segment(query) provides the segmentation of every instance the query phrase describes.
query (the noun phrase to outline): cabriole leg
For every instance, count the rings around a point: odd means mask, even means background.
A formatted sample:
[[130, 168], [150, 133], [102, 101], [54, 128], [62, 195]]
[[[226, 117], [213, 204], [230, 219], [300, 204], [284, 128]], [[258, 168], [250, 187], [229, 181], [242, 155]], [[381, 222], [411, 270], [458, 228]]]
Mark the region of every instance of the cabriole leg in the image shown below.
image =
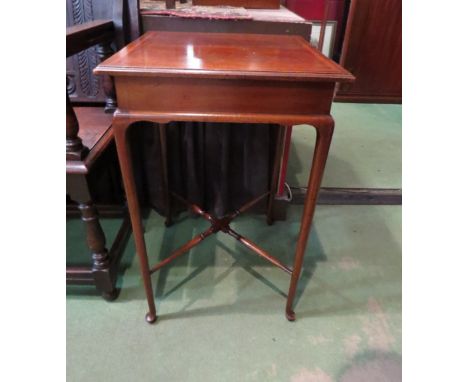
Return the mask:
[[334, 122], [331, 116], [327, 117], [321, 117], [314, 126], [317, 132], [317, 136], [312, 166], [310, 172], [306, 197], [295, 255], [294, 266], [291, 278], [286, 307], [286, 316], [288, 320], [295, 321], [295, 312], [292, 310], [298, 282], [302, 268], [304, 255], [312, 222], [319, 190], [332, 138], [334, 127]]
[[114, 117], [113, 126], [119, 161], [121, 169], [124, 186], [127, 198], [128, 206], [132, 227], [136, 248], [137, 254], [139, 258], [140, 270], [144, 285], [149, 311], [146, 315], [146, 321], [153, 324], [156, 320], [156, 310], [150, 274], [143, 227], [138, 199], [134, 177], [127, 131], [130, 123], [125, 120], [120, 120]]

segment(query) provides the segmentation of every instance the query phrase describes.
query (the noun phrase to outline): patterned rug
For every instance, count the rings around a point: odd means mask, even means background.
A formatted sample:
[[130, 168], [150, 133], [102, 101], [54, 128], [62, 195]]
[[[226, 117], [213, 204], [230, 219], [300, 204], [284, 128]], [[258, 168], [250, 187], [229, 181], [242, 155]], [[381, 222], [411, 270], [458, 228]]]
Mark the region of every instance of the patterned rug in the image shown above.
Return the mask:
[[166, 9], [165, 5], [165, 1], [157, 0], [159, 1], [151, 0], [142, 0], [140, 3], [140, 13], [143, 15], [165, 15], [188, 18], [220, 19], [227, 20], [250, 20], [252, 17], [245, 8], [225, 6], [193, 6], [191, 1], [181, 4], [183, 3], [176, 2], [176, 9]]

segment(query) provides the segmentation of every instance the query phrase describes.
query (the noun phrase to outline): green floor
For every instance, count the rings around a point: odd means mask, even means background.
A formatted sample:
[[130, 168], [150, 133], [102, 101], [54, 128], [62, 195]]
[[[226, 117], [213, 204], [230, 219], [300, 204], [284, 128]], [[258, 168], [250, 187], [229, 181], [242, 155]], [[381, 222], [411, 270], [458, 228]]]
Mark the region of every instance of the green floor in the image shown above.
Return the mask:
[[[288, 286], [288, 276], [244, 249], [231, 237], [221, 234], [210, 238], [165, 269], [153, 276], [159, 320], [153, 327], [145, 323], [146, 304], [132, 240], [127, 246], [122, 263], [126, 270], [118, 281], [123, 291], [115, 302], [107, 303], [99, 297], [77, 293], [77, 288], [68, 288], [67, 301], [67, 375], [69, 381], [314, 381], [393, 381], [401, 378], [401, 206], [318, 206], [299, 289], [296, 309], [297, 321], [291, 324], [284, 318], [285, 296]], [[357, 182], [347, 187], [400, 187], [398, 138], [401, 128], [401, 106], [339, 104], [334, 107], [337, 129], [331, 158], [340, 158], [327, 169], [328, 186], [343, 186], [341, 177]], [[287, 220], [268, 228], [262, 216], [248, 215], [236, 221], [234, 228], [250, 237], [287, 263], [291, 262], [301, 214], [301, 206], [290, 206]], [[151, 264], [207, 226], [201, 219], [181, 218], [179, 223], [167, 229], [158, 215], [152, 212], [146, 222], [146, 237]], [[71, 220], [67, 226], [67, 249], [71, 252], [79, 250], [82, 232], [79, 222]], [[306, 163], [302, 155], [313, 147], [297, 139], [297, 131], [294, 140], [296, 157], [292, 175], [301, 183], [301, 163]], [[356, 130], [372, 128], [360, 123], [372, 121], [376, 115], [388, 117], [377, 132], [367, 134]], [[338, 151], [348, 140], [351, 144], [362, 137], [364, 149]], [[105, 229], [111, 237], [115, 232], [118, 221], [105, 220]], [[347, 110], [350, 115], [346, 131], [341, 132], [341, 122]], [[343, 161], [352, 173], [336, 168]], [[373, 146], [384, 141], [380, 150]]]
[[[335, 131], [327, 163], [327, 167], [322, 186], [327, 187], [362, 188], [401, 188], [401, 148], [402, 132], [401, 123], [402, 109], [401, 105], [356, 104], [346, 103], [334, 103], [332, 110], [332, 114], [335, 120]], [[305, 125], [293, 127], [293, 132], [287, 180], [291, 186], [306, 186], [313, 152], [311, 146], [315, 139], [315, 129]]]

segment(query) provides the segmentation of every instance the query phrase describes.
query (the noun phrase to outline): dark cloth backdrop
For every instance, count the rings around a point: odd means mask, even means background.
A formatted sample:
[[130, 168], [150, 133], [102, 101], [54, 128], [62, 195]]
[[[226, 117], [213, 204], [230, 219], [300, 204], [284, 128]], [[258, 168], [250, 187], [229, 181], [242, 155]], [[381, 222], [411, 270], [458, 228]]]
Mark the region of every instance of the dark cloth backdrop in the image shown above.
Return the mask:
[[[166, 128], [168, 154], [169, 184], [171, 190], [217, 216], [221, 216], [238, 208], [244, 203], [268, 190], [273, 164], [278, 125], [273, 125], [218, 123], [170, 123]], [[162, 189], [162, 178], [160, 154], [159, 126], [151, 123], [141, 123], [130, 129], [130, 135], [135, 174], [140, 201], [144, 205], [149, 205], [164, 215], [164, 201]], [[266, 201], [262, 201], [256, 210], [265, 211]], [[175, 210], [181, 210], [186, 208], [175, 202]]]

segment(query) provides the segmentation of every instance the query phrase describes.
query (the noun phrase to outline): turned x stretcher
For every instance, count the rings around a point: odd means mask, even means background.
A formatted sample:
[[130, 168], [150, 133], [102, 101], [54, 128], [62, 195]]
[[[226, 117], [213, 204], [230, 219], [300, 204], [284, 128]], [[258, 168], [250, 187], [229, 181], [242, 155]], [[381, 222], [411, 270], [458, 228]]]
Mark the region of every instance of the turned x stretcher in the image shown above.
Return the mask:
[[[113, 128], [139, 262], [149, 309], [145, 319], [150, 323], [156, 322], [156, 311], [151, 280], [151, 274], [188, 251], [210, 235], [220, 232], [228, 234], [291, 276], [286, 306], [286, 318], [291, 321], [295, 320], [293, 305], [319, 189], [333, 133], [334, 125], [330, 112], [336, 82], [355, 80], [350, 73], [323, 55], [299, 36], [205, 33], [148, 32], [98, 66], [94, 73], [112, 77], [115, 85], [118, 107], [113, 120]], [[317, 133], [316, 143], [298, 239], [292, 269], [287, 266], [230, 227], [230, 222], [262, 199], [268, 197], [267, 222], [272, 224], [272, 209], [278, 178], [281, 147], [276, 147], [274, 166], [270, 189], [234, 212], [221, 218], [216, 218], [170, 191], [168, 186], [166, 134], [167, 124], [174, 121], [218, 122], [278, 124], [278, 143], [285, 126], [304, 124], [313, 126]], [[167, 222], [171, 223], [171, 199], [175, 198], [184, 203], [194, 212], [210, 222], [211, 226], [153, 267], [149, 266], [128, 140], [128, 130], [138, 121], [147, 121], [159, 124]]]

